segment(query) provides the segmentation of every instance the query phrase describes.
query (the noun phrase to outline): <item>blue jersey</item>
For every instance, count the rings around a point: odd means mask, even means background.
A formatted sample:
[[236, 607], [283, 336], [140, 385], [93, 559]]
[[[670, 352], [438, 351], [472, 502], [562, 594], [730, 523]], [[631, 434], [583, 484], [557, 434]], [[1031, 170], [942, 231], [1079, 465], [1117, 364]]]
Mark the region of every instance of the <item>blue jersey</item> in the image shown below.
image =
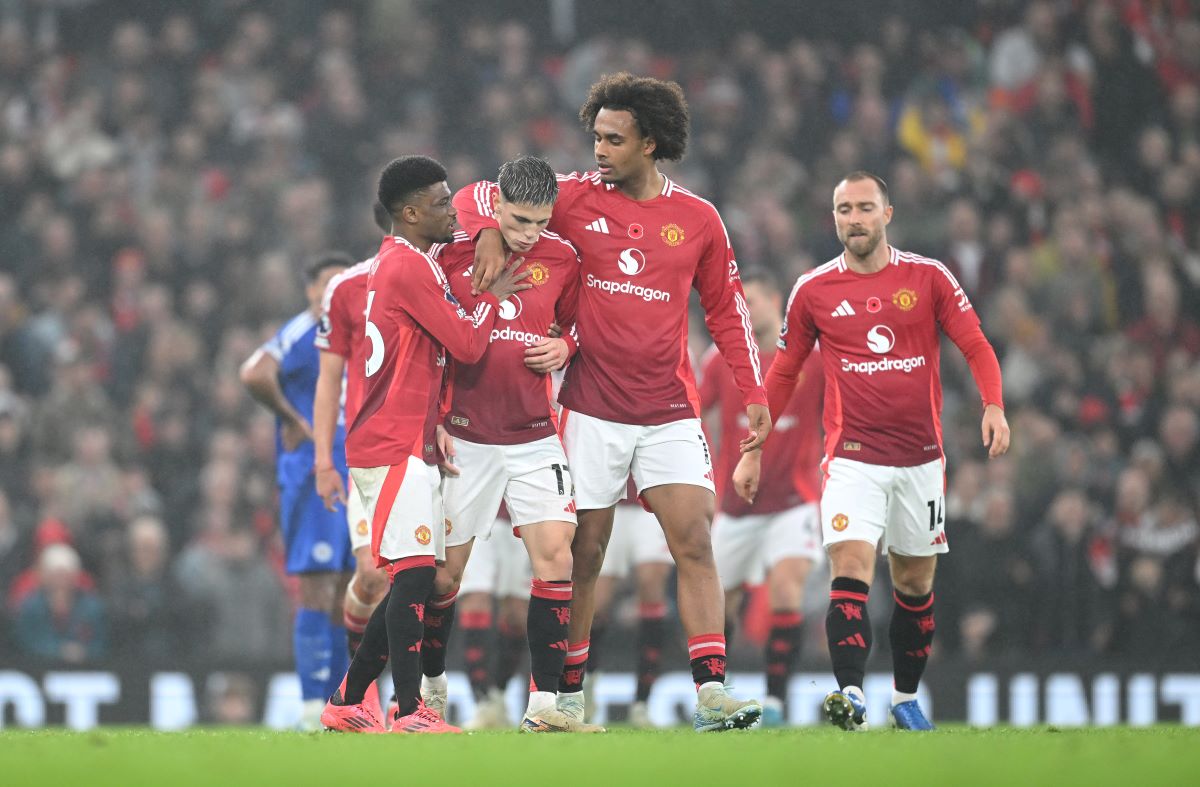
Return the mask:
[[[276, 360], [280, 366], [278, 378], [284, 397], [297, 412], [311, 424], [313, 417], [315, 394], [320, 365], [319, 350], [313, 345], [319, 322], [307, 309], [288, 321], [261, 349]], [[309, 440], [292, 451], [285, 451], [282, 442], [280, 422], [276, 422], [277, 482], [286, 487], [313, 483], [314, 445]], [[333, 445], [333, 456], [335, 465], [344, 478], [347, 473], [345, 455], [345, 429], [343, 416], [340, 410]]]

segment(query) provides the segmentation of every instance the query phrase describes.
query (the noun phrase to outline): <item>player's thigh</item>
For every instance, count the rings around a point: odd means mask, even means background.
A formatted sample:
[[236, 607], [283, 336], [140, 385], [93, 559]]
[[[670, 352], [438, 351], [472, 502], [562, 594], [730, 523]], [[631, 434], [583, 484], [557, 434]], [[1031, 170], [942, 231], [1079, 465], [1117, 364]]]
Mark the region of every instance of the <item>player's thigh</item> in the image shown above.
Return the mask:
[[437, 469], [410, 455], [404, 464], [367, 468], [352, 468], [351, 473], [362, 498], [371, 524], [372, 550], [380, 563], [429, 557], [438, 560], [444, 559], [445, 531], [438, 493], [441, 478]]
[[886, 550], [908, 556], [925, 557], [949, 552], [945, 528], [945, 493], [944, 468], [941, 459], [914, 467], [896, 468], [884, 545]]
[[455, 440], [455, 464], [460, 470], [460, 476], [448, 476], [442, 480], [441, 493], [448, 547], [464, 544], [476, 538], [486, 538], [491, 532], [508, 479], [504, 459], [504, 446], [485, 445], [462, 440]]
[[305, 483], [280, 487], [281, 528], [284, 540], [286, 557], [285, 568], [289, 574], [326, 573], [338, 574], [353, 563], [344, 512], [327, 510], [310, 477]]
[[564, 409], [560, 417], [560, 434], [574, 482], [576, 503], [579, 510], [606, 509], [618, 502], [624, 495], [627, 480], [637, 441], [639, 427], [607, 421]]
[[713, 551], [722, 587], [728, 590], [753, 582], [760, 575], [765, 535], [763, 527], [767, 517], [762, 515], [749, 515], [736, 517], [718, 513], [714, 521], [712, 533]]
[[525, 444], [505, 446], [504, 451], [507, 480], [504, 490], [504, 500], [514, 527], [519, 529], [542, 522], [563, 522], [576, 525], [576, 503], [572, 494], [573, 477], [561, 444], [556, 438], [551, 437]]
[[[686, 419], [665, 424], [639, 427], [637, 442], [631, 465], [631, 471], [638, 493], [645, 499], [645, 490], [654, 487], [681, 485], [699, 487], [715, 495], [710, 452], [699, 419]], [[711, 523], [711, 511], [707, 519]], [[661, 517], [663, 512], [655, 511]]]

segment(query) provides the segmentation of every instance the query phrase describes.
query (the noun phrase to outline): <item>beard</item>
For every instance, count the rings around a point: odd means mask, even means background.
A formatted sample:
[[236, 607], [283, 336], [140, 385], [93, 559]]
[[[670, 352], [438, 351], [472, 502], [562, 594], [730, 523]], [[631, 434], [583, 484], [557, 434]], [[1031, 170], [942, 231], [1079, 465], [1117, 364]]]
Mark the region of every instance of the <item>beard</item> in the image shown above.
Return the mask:
[[877, 231], [868, 231], [865, 236], [861, 235], [851, 236], [848, 233], [842, 240], [844, 246], [856, 256], [860, 258], [864, 258], [868, 256], [876, 249], [880, 242], [882, 237], [882, 233]]

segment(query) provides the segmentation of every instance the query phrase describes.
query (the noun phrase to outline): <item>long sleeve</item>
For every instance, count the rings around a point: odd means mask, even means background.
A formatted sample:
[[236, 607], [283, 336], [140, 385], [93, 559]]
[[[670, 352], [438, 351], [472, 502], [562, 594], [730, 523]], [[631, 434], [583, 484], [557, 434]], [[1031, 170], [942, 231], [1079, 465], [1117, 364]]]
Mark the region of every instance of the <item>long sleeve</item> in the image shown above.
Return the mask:
[[935, 306], [939, 323], [942, 329], [963, 354], [981, 395], [983, 406], [996, 405], [1003, 409], [1002, 379], [1000, 366], [993, 348], [982, 331], [978, 317], [967, 296], [952, 276], [948, 272], [934, 279]]
[[777, 421], [787, 407], [798, 382], [803, 367], [815, 344], [817, 336], [815, 327], [809, 315], [805, 298], [797, 285], [790, 296], [787, 312], [778, 342], [778, 351], [766, 376], [765, 387], [772, 420]]
[[742, 393], [744, 405], [767, 403], [760, 364], [759, 352], [754, 336], [732, 248], [720, 219], [714, 211], [713, 220], [717, 226], [710, 225], [708, 241], [703, 251], [693, 283], [699, 293], [707, 327]]
[[493, 207], [494, 196], [498, 191], [498, 185], [488, 181], [480, 181], [462, 188], [454, 195], [452, 203], [457, 215], [459, 223], [474, 241], [483, 229], [499, 229]]
[[428, 273], [414, 266], [419, 273], [407, 281], [396, 283], [403, 288], [402, 308], [440, 343], [454, 359], [467, 363], [474, 363], [480, 359], [489, 344], [499, 305], [497, 298], [490, 292], [480, 295], [473, 311], [469, 314], [452, 295], [444, 275], [436, 263], [426, 258], [429, 264]]

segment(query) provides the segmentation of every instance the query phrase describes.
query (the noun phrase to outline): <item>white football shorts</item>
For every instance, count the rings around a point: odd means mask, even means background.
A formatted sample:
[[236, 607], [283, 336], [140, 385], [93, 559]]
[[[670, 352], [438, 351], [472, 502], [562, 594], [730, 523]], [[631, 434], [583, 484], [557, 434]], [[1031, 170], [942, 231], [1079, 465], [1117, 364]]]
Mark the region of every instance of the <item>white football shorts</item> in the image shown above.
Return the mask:
[[417, 457], [409, 456], [405, 464], [367, 468], [351, 468], [350, 472], [362, 506], [370, 523], [372, 551], [380, 564], [415, 557], [430, 556], [441, 562], [445, 556], [445, 532], [439, 488], [441, 479], [438, 467], [427, 465]]
[[823, 559], [818, 504], [809, 503], [778, 512], [735, 517], [720, 513], [714, 521], [712, 541], [718, 572], [723, 588], [730, 589], [747, 584], [759, 584], [764, 581], [767, 569], [781, 561], [790, 558], [803, 558], [818, 563]]
[[945, 530], [945, 485], [944, 462], [940, 459], [913, 467], [893, 467], [868, 464], [836, 456], [827, 465], [820, 507], [824, 546], [845, 541], [865, 541], [906, 556], [929, 556], [949, 552]]
[[625, 498], [628, 476], [632, 476], [639, 494], [647, 488], [668, 484], [690, 484], [715, 492], [710, 452], [699, 419], [690, 418], [659, 425], [632, 425], [603, 420], [564, 408], [560, 416], [560, 432], [575, 482], [576, 501], [579, 509], [606, 509]]

